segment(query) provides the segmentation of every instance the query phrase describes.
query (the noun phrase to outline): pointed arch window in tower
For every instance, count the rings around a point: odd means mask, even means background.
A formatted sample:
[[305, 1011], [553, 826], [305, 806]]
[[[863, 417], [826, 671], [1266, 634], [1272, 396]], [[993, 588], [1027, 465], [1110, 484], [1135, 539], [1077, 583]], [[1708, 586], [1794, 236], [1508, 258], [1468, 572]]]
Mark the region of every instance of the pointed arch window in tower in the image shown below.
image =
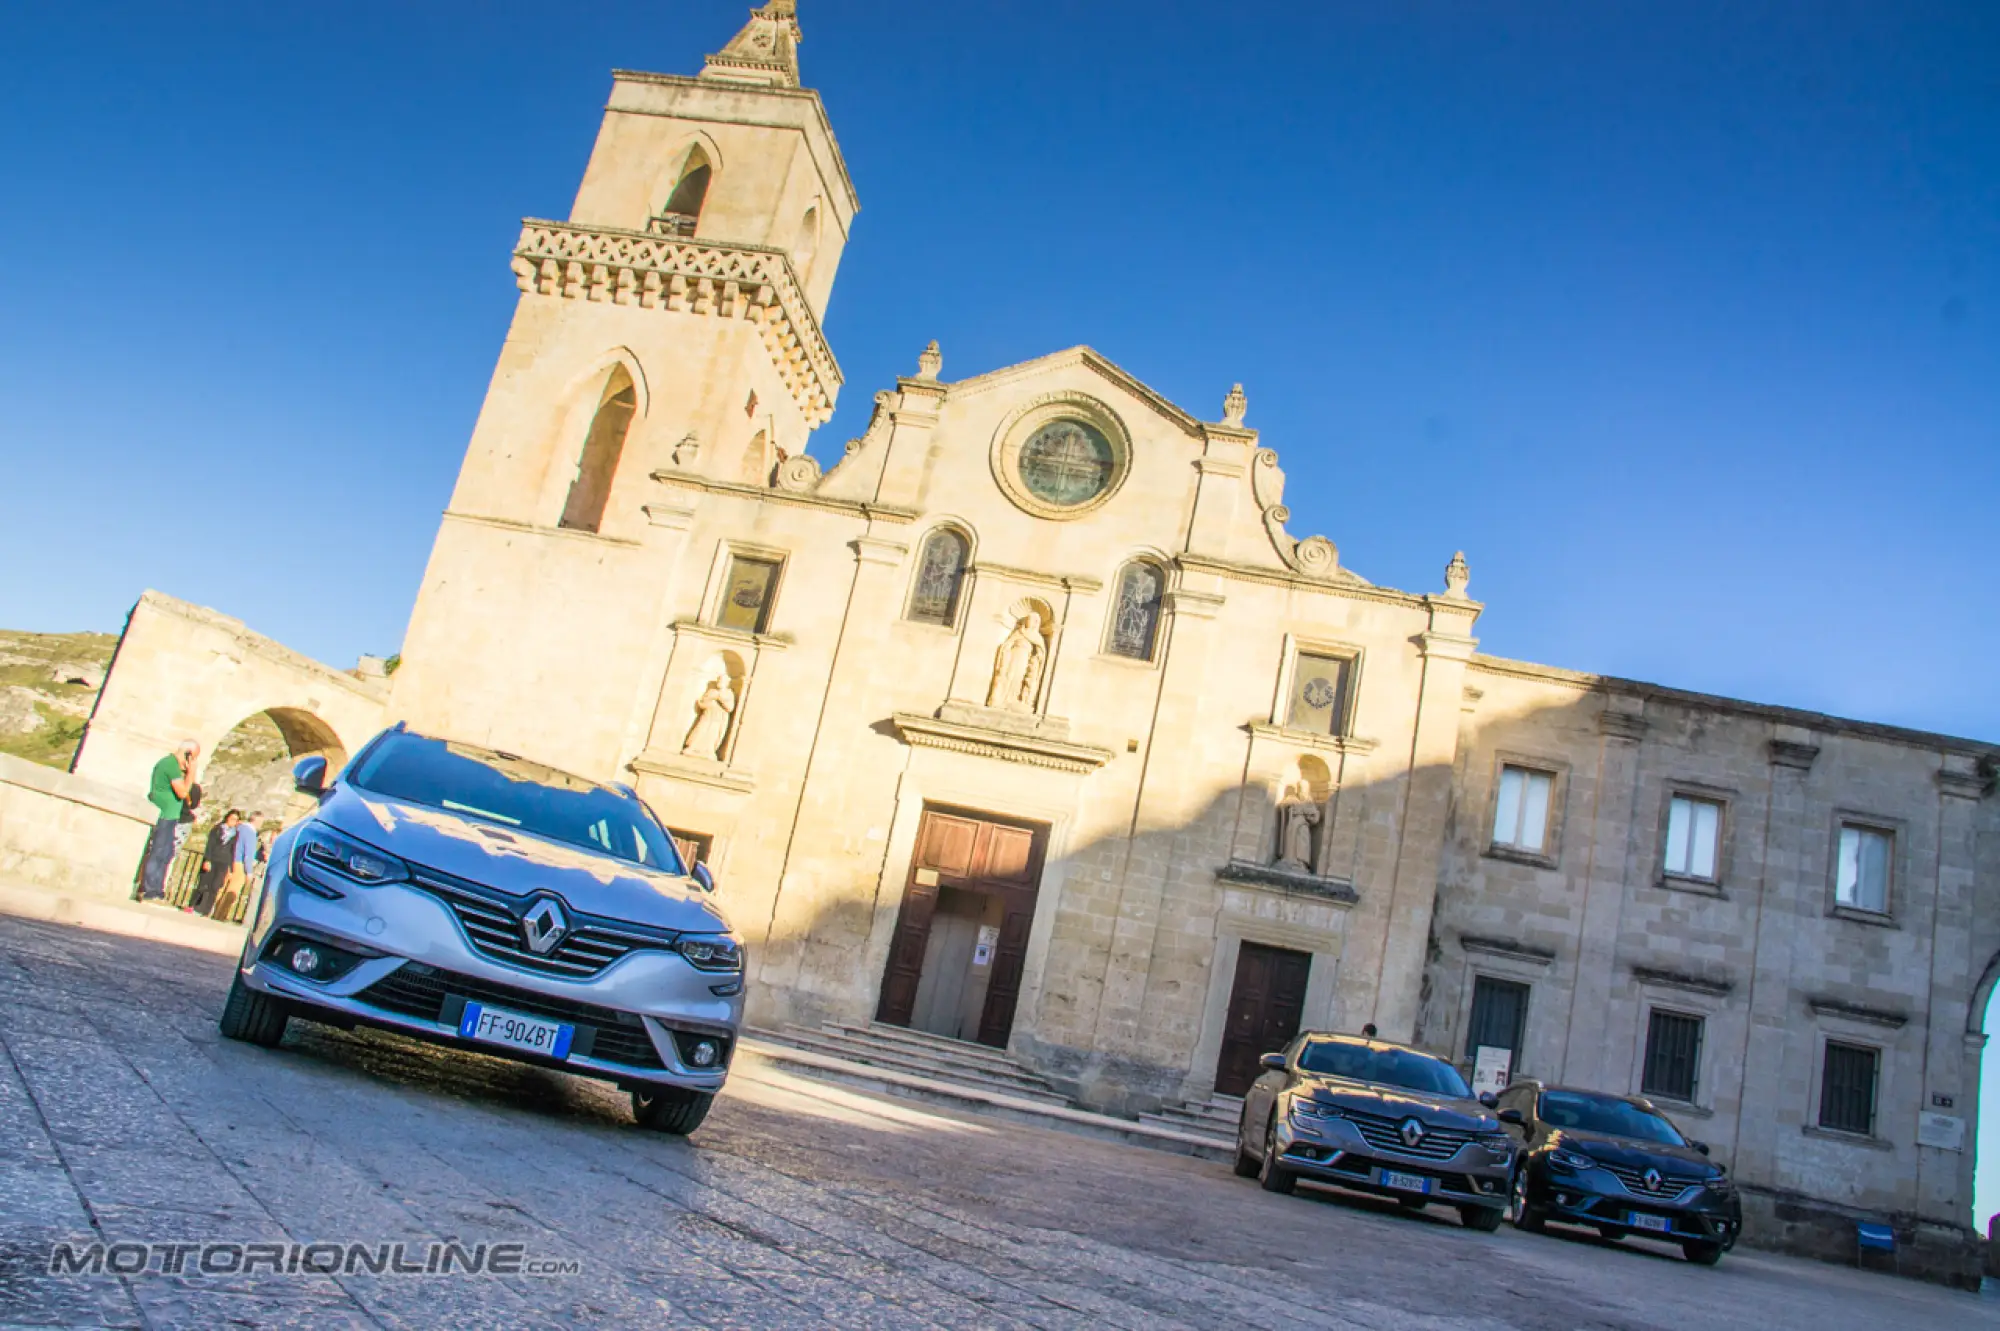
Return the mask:
[[698, 145], [690, 150], [681, 177], [660, 214], [652, 219], [649, 229], [656, 234], [691, 238], [695, 232], [712, 176], [712, 167], [704, 150]]
[[819, 223], [817, 207], [812, 206], [807, 209], [802, 221], [799, 238], [795, 248], [794, 262], [800, 284], [809, 284], [817, 254], [819, 239]]
[[636, 406], [636, 391], [628, 371], [621, 365], [611, 371], [582, 447], [559, 527], [590, 532], [599, 531], [618, 463]]
[[1158, 566], [1146, 561], [1139, 561], [1128, 565], [1119, 578], [1107, 646], [1110, 653], [1149, 662], [1154, 654], [1165, 582], [1164, 573]]
[[940, 528], [929, 537], [923, 545], [907, 618], [911, 620], [949, 627], [955, 623], [962, 585], [970, 551], [969, 543], [963, 534], [951, 528]]

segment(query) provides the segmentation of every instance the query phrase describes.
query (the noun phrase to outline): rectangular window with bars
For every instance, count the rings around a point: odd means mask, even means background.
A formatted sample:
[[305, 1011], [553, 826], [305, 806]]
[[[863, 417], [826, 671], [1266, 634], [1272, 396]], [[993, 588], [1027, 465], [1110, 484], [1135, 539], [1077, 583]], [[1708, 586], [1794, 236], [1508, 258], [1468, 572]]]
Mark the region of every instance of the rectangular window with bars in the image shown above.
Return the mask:
[[1879, 1056], [1879, 1051], [1870, 1047], [1828, 1040], [1824, 1050], [1818, 1122], [1820, 1128], [1863, 1135], [1873, 1135]]
[[1479, 1047], [1504, 1048], [1514, 1052], [1514, 1070], [1518, 1072], [1530, 985], [1483, 976], [1476, 976], [1466, 1046], [1466, 1057], [1474, 1058]]
[[1696, 1099], [1704, 1021], [1702, 1017], [1656, 1009], [1650, 1014], [1641, 1088], [1643, 1094], [1668, 1098], [1691, 1103]]

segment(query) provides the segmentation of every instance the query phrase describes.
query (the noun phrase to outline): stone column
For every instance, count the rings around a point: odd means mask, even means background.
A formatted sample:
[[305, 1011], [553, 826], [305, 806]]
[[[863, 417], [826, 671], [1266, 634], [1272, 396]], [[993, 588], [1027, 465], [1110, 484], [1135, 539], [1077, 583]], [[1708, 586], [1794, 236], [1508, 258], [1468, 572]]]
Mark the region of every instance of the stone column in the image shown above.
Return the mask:
[[1614, 694], [1606, 699], [1598, 724], [1603, 737], [1588, 807], [1581, 806], [1582, 783], [1572, 777], [1564, 833], [1572, 828], [1589, 839], [1582, 909], [1578, 930], [1576, 973], [1560, 1076], [1575, 1084], [1611, 1087], [1623, 1085], [1627, 1072], [1607, 1066], [1608, 1020], [1626, 888], [1626, 874], [1643, 735], [1646, 729], [1642, 700]]
[[658, 560], [661, 570], [661, 594], [654, 610], [655, 631], [640, 671], [639, 682], [616, 758], [616, 770], [623, 775], [631, 761], [646, 749], [675, 640], [673, 606], [681, 560], [695, 516], [696, 493], [675, 488], [667, 499], [642, 507], [649, 526], [646, 539], [649, 555]]
[[1917, 1192], [1920, 1215], [1946, 1223], [1962, 1223], [1972, 1206], [1979, 1071], [1977, 1048], [1968, 1060], [1966, 1050], [1983, 1015], [1969, 1010], [1987, 958], [1973, 955], [1979, 801], [1988, 783], [1973, 757], [1947, 754], [1936, 777], [1940, 792], [1939, 835], [1933, 921], [1924, 1085], [1918, 1088], [1919, 1111], [1952, 1116], [1965, 1122], [1964, 1149], [1956, 1152], [1919, 1146]]
[[1809, 1086], [1812, 1071], [1808, 1065], [1789, 1066], [1794, 941], [1808, 909], [1805, 876], [1810, 864], [1809, 775], [1819, 749], [1810, 730], [1781, 725], [1768, 744], [1771, 782], [1762, 860], [1763, 870], [1753, 915], [1754, 961], [1749, 990], [1746, 1048], [1734, 1074], [1742, 1078], [1733, 1173], [1745, 1184], [1768, 1184], [1775, 1176], [1777, 1133], [1799, 1130], [1805, 1092], [1795, 1079], [1802, 1074]]
[[[1171, 845], [1187, 838], [1190, 822], [1204, 813], [1204, 791], [1190, 796], [1174, 757], [1192, 748], [1195, 725], [1209, 688], [1215, 617], [1223, 597], [1184, 588], [1168, 593], [1159, 700], [1148, 748], [1148, 763], [1135, 800], [1132, 841], [1126, 846], [1116, 878], [1116, 901], [1094, 1041], [1098, 1053], [1157, 1065], [1166, 1057], [1186, 1058], [1188, 1050], [1156, 1049], [1147, 1035], [1145, 1013], [1168, 879], [1177, 869]], [[1212, 873], [1215, 864], [1202, 862], [1199, 871]]]
[[1475, 602], [1451, 596], [1429, 598], [1430, 628], [1418, 638], [1424, 663], [1392, 883], [1384, 924], [1372, 1005], [1373, 1019], [1383, 1039], [1410, 1040], [1415, 1032], [1451, 796], [1466, 664], [1478, 646], [1469, 631], [1481, 607]]
[[852, 962], [868, 945], [873, 902], [887, 847], [886, 837], [871, 840], [863, 829], [888, 825], [894, 782], [850, 780], [848, 774], [901, 763], [900, 742], [871, 728], [886, 710], [873, 699], [883, 625], [896, 617], [903, 589], [902, 569], [908, 549], [898, 528], [889, 536], [873, 530], [849, 542], [858, 561], [823, 694], [790, 700], [793, 707], [811, 707], [818, 717], [791, 818], [769, 830], [787, 841], [759, 974], [760, 983], [788, 988], [803, 1017], [818, 1012], [854, 1021], [871, 1017], [880, 976], [858, 973]]

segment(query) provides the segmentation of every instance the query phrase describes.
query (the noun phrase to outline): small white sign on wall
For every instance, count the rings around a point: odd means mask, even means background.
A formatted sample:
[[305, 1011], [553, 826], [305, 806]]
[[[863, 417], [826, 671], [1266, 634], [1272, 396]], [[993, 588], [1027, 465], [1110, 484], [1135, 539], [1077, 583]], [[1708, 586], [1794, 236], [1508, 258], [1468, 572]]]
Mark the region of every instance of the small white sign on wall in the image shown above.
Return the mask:
[[1512, 1050], [1479, 1045], [1475, 1052], [1472, 1088], [1475, 1095], [1497, 1094], [1504, 1090], [1511, 1079]]
[[984, 966], [990, 964], [993, 951], [997, 944], [999, 930], [997, 926], [981, 926], [978, 931], [973, 958], [973, 966]]
[[1958, 1152], [1963, 1150], [1965, 1131], [1965, 1120], [1961, 1117], [1930, 1111], [1920, 1111], [1917, 1142], [1921, 1146]]

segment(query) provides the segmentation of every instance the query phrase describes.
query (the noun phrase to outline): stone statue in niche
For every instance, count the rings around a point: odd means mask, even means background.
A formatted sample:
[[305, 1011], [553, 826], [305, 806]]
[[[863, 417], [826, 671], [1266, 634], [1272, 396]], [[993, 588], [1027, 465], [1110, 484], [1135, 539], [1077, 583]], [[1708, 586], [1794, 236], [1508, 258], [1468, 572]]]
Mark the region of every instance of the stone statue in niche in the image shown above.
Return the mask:
[[695, 705], [697, 715], [683, 745], [682, 755], [718, 761], [728, 732], [735, 703], [735, 697], [727, 678], [719, 676], [712, 680]]
[[1298, 873], [1313, 873], [1313, 831], [1321, 820], [1322, 810], [1303, 786], [1297, 786], [1279, 806], [1280, 843], [1276, 867]]
[[1032, 711], [1043, 669], [1046, 653], [1039, 612], [1029, 611], [1017, 622], [997, 650], [995, 669], [987, 700], [987, 707], [1014, 711]]

